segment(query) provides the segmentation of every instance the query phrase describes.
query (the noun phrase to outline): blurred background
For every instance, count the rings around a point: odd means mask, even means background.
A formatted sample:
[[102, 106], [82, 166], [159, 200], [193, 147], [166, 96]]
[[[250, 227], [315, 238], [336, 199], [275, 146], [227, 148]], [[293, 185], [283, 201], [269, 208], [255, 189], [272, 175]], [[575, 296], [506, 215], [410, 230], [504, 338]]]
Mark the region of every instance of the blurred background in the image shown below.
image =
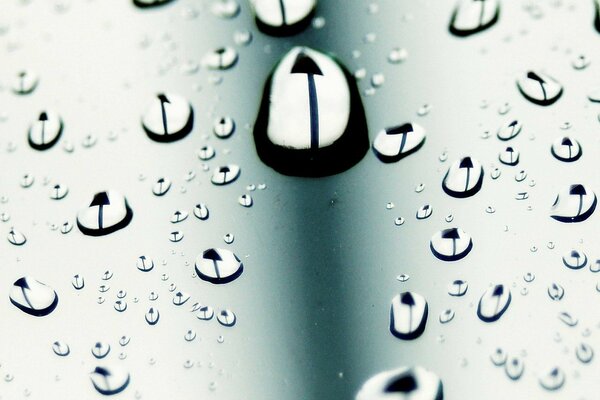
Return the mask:
[[[543, 0], [501, 2], [500, 20], [488, 30], [465, 38], [450, 35], [448, 28], [454, 1], [413, 0], [320, 1], [311, 25], [300, 34], [280, 39], [258, 32], [249, 3], [239, 0], [240, 13], [228, 19], [212, 11], [217, 0], [176, 0], [159, 8], [139, 9], [128, 0], [5, 0], [0, 18], [0, 214], [0, 234], [7, 235], [13, 226], [28, 238], [22, 247], [0, 241], [2, 339], [0, 343], [0, 397], [41, 399], [102, 398], [90, 382], [90, 372], [98, 365], [119, 365], [131, 374], [130, 385], [114, 399], [352, 399], [366, 379], [383, 370], [420, 365], [436, 373], [443, 380], [445, 399], [595, 399], [600, 388], [597, 359], [585, 365], [574, 354], [582, 342], [599, 349], [598, 277], [588, 268], [569, 270], [560, 259], [574, 248], [586, 253], [593, 270], [600, 246], [598, 215], [578, 224], [562, 224], [549, 217], [557, 193], [569, 184], [582, 183], [600, 191], [599, 106], [586, 98], [597, 85], [599, 33], [594, 29], [594, 1]], [[356, 77], [366, 111], [371, 143], [379, 130], [411, 121], [425, 127], [427, 139], [422, 149], [395, 164], [382, 164], [370, 150], [361, 162], [342, 174], [316, 179], [283, 176], [261, 163], [255, 152], [252, 129], [267, 76], [280, 57], [295, 45], [306, 45], [335, 54]], [[95, 192], [113, 188], [126, 196], [135, 216], [127, 228], [103, 237], [84, 236], [76, 227], [66, 235], [60, 232], [65, 221], [75, 225], [77, 212]], [[151, 141], [141, 128], [141, 117], [154, 95], [165, 91], [188, 98], [195, 111], [195, 128], [184, 140], [166, 144]], [[407, 289], [423, 295], [429, 303], [429, 317], [424, 334], [413, 342], [396, 339], [389, 331], [390, 299]], [[12, 305], [7, 297], [13, 281], [28, 274], [52, 287], [59, 295], [58, 308], [45, 318], [30, 317]], [[195, 276], [194, 259], [211, 246], [230, 249], [245, 263], [242, 276], [228, 285], [213, 285]], [[483, 189], [474, 197], [458, 200], [445, 194], [440, 184], [451, 163], [470, 155], [485, 167]], [[516, 88], [516, 77], [530, 69], [545, 71], [564, 85], [564, 94], [553, 106], [541, 107], [527, 101]], [[434, 257], [428, 247], [433, 233], [455, 225], [473, 236], [473, 251], [463, 260], [448, 263]], [[59, 143], [48, 151], [34, 151], [27, 143], [28, 126], [47, 108], [61, 115], [65, 128]], [[477, 303], [485, 290], [500, 282], [512, 290], [512, 303], [498, 322], [484, 323], [476, 316]], [[521, 134], [509, 143], [521, 152], [521, 162], [514, 168], [500, 164], [497, 156], [508, 145], [495, 137], [498, 128], [516, 118], [524, 125]], [[551, 156], [550, 144], [565, 134], [575, 137], [584, 149], [581, 160], [564, 164]], [[229, 71], [210, 71], [200, 64], [206, 53], [223, 46], [233, 46], [240, 59]], [[194, 303], [234, 311], [238, 322], [232, 327], [198, 319], [190, 309]], [[525, 367], [522, 378], [513, 381], [489, 360], [497, 348], [521, 359]], [[239, 165], [242, 173], [235, 183], [220, 187], [209, 182], [214, 169], [230, 163]], [[21, 70], [35, 71], [40, 81], [31, 95], [17, 95], [11, 89]], [[236, 132], [225, 141], [212, 134], [213, 121], [225, 115], [235, 119]], [[538, 382], [555, 366], [567, 376], [563, 388], [547, 392]], [[449, 297], [447, 286], [455, 279], [467, 280], [469, 288], [464, 297]], [[170, 191], [159, 198], [151, 189], [160, 177], [173, 181]], [[98, 341], [112, 346], [108, 355], [99, 361], [90, 352]], [[192, 216], [193, 207], [203, 201], [211, 212], [206, 222]], [[563, 300], [553, 302], [546, 292], [556, 282], [566, 290]], [[146, 274], [135, 267], [141, 255], [154, 260], [155, 268]], [[202, 162], [196, 152], [206, 144], [215, 148], [216, 158]], [[63, 358], [51, 351], [55, 340], [69, 344], [71, 353]], [[160, 321], [151, 327], [143, 317], [150, 307], [160, 310]], [[55, 183], [68, 188], [68, 195], [59, 201], [49, 198]], [[127, 310], [119, 312], [113, 308], [119, 291], [126, 291]], [[192, 298], [180, 308], [171, 301], [177, 291], [187, 292]], [[427, 203], [434, 211], [428, 219], [416, 220], [416, 211]], [[169, 221], [176, 210], [190, 212], [188, 219], [175, 225]], [[440, 324], [438, 315], [450, 307], [456, 314], [452, 322]], [[247, 192], [254, 198], [252, 208], [241, 207], [237, 198]], [[85, 288], [76, 291], [70, 282], [76, 273], [85, 278]], [[579, 322], [570, 327], [557, 317], [566, 311]], [[30, 188], [19, 185], [25, 173], [35, 178]], [[168, 240], [174, 230], [184, 236], [177, 244]], [[495, 166], [502, 172], [497, 180], [489, 176]], [[125, 347], [118, 343], [123, 335], [131, 339]], [[235, 236], [232, 244], [224, 241], [226, 233]], [[523, 171], [528, 176], [520, 182], [514, 178]], [[192, 329], [196, 339], [183, 338]]]

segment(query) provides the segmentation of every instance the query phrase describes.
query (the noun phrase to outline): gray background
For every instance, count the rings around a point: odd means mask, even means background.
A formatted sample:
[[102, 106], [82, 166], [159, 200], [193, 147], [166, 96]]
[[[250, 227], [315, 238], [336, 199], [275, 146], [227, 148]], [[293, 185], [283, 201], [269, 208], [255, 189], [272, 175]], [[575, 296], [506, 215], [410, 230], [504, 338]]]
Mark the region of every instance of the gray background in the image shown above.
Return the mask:
[[[163, 9], [140, 11], [126, 1], [5, 1], [0, 19], [0, 105], [0, 195], [6, 196], [0, 208], [12, 217], [0, 226], [5, 235], [13, 225], [29, 239], [22, 248], [0, 241], [2, 339], [0, 343], [0, 375], [13, 374], [12, 382], [0, 381], [1, 398], [97, 398], [87, 375], [96, 365], [122, 364], [132, 374], [129, 388], [115, 398], [176, 399], [351, 399], [364, 381], [379, 371], [405, 365], [423, 365], [442, 378], [447, 399], [597, 399], [598, 359], [586, 366], [576, 360], [573, 349], [583, 340], [598, 350], [598, 296], [595, 275], [587, 269], [572, 271], [562, 266], [561, 255], [578, 245], [594, 261], [600, 244], [597, 214], [582, 224], [562, 225], [548, 217], [555, 195], [563, 186], [582, 181], [598, 191], [598, 109], [585, 96], [597, 83], [599, 34], [594, 30], [592, 1], [504, 1], [500, 22], [490, 30], [467, 39], [454, 38], [446, 31], [454, 1], [376, 1], [380, 11], [370, 14], [368, 1], [321, 1], [317, 12], [326, 25], [283, 40], [257, 33], [247, 2], [236, 19], [222, 20], [209, 13], [210, 1], [178, 0]], [[282, 176], [262, 164], [255, 153], [251, 131], [266, 75], [280, 56], [297, 43], [333, 52], [352, 70], [365, 68], [368, 76], [358, 84], [364, 92], [373, 73], [384, 73], [386, 81], [372, 96], [363, 96], [372, 138], [382, 128], [411, 120], [428, 130], [424, 148], [397, 164], [383, 165], [370, 152], [358, 165], [343, 174], [318, 180]], [[135, 213], [128, 228], [100, 239], [83, 236], [76, 228], [66, 236], [48, 226], [71, 220], [90, 195], [110, 187], [125, 193]], [[196, 112], [195, 131], [179, 143], [161, 144], [150, 141], [140, 128], [140, 116], [152, 96], [161, 91], [178, 92], [191, 100]], [[413, 342], [396, 340], [388, 331], [389, 302], [397, 292], [414, 290], [427, 298], [431, 312], [425, 334]], [[52, 286], [61, 297], [57, 311], [44, 318], [28, 317], [9, 303], [7, 294], [13, 281], [28, 274]], [[236, 282], [218, 288], [192, 276], [195, 256], [212, 246], [231, 248], [245, 263], [245, 272]], [[452, 199], [442, 192], [440, 182], [450, 163], [466, 154], [477, 158], [487, 171], [482, 191], [471, 199]], [[529, 68], [540, 68], [564, 83], [565, 95], [554, 105], [545, 109], [526, 102], [515, 89], [515, 75]], [[249, 47], [237, 46], [240, 58], [236, 68], [220, 73], [183, 74], [180, 66], [189, 60], [198, 62], [209, 49], [233, 44], [234, 31], [249, 29], [255, 36]], [[451, 264], [436, 260], [427, 247], [434, 232], [457, 225], [472, 235], [475, 247], [466, 259]], [[66, 123], [60, 144], [47, 152], [35, 152], [26, 144], [26, 129], [44, 107], [56, 110]], [[523, 132], [511, 143], [522, 152], [519, 167], [502, 167], [502, 177], [492, 182], [488, 173], [504, 145], [494, 137], [496, 129], [513, 117], [523, 121]], [[478, 299], [492, 282], [510, 285], [514, 301], [499, 322], [485, 324], [475, 316]], [[214, 187], [194, 152], [208, 142], [219, 152], [208, 164], [212, 169], [229, 162], [240, 164], [243, 175], [227, 187]], [[548, 151], [565, 121], [573, 123], [570, 131], [583, 145], [584, 157], [572, 165], [557, 162]], [[524, 357], [525, 374], [518, 382], [511, 381], [488, 360], [496, 346]], [[236, 311], [238, 322], [234, 328], [197, 320], [188, 307], [195, 301]], [[20, 97], [10, 92], [11, 79], [22, 67], [38, 71], [41, 83], [33, 95]], [[559, 392], [549, 394], [538, 385], [538, 376], [555, 364], [566, 372], [567, 382]], [[168, 220], [176, 208], [190, 211], [202, 200], [212, 212], [208, 222], [191, 217], [175, 227]], [[220, 141], [210, 133], [213, 118], [231, 114], [239, 127], [232, 138]], [[236, 203], [248, 184], [267, 183], [267, 190], [251, 192], [256, 205], [247, 210]], [[151, 195], [152, 182], [163, 176], [174, 181], [171, 191], [161, 199]], [[446, 285], [458, 277], [470, 283], [464, 298], [450, 298]], [[113, 348], [107, 359], [97, 362], [89, 352], [96, 341], [107, 341]], [[171, 304], [170, 282], [193, 296], [182, 308]], [[104, 304], [96, 304], [102, 274], [107, 268], [114, 272]], [[405, 47], [410, 55], [404, 63], [392, 66], [385, 59], [393, 47]], [[50, 201], [48, 193], [54, 181], [68, 186], [71, 193], [62, 201]], [[147, 275], [134, 268], [137, 256], [152, 257], [158, 266]], [[553, 281], [565, 286], [563, 301], [551, 302], [545, 291]], [[52, 353], [51, 344], [57, 339], [70, 344], [72, 354], [62, 359]], [[128, 310], [118, 314], [112, 306], [118, 290], [127, 290]], [[570, 62], [581, 53], [591, 58], [593, 64], [582, 72], [573, 69]], [[143, 319], [151, 304], [161, 311], [161, 321], [151, 328]], [[577, 326], [569, 329], [556, 316], [566, 310], [580, 319]], [[429, 220], [417, 221], [413, 215], [425, 203], [435, 209]], [[438, 314], [448, 307], [456, 310], [456, 317], [447, 325], [438, 324]], [[70, 286], [75, 273], [84, 275], [87, 286], [79, 293]], [[25, 172], [37, 178], [31, 189], [21, 189], [18, 181]], [[184, 232], [184, 241], [174, 244], [167, 239], [174, 228]], [[80, 145], [88, 133], [99, 138], [89, 150]], [[416, 112], [424, 103], [433, 106], [428, 116], [418, 117]], [[131, 343], [122, 349], [117, 342], [121, 335], [131, 335]], [[193, 328], [199, 336], [188, 344], [182, 336]], [[226, 246], [221, 237], [228, 232], [235, 234], [235, 243]], [[61, 149], [67, 139], [76, 145], [72, 155]], [[523, 168], [529, 177], [519, 184], [513, 176]], [[508, 101], [512, 110], [502, 117], [497, 109]], [[529, 271], [537, 276], [529, 285], [521, 277]], [[516, 201], [516, 193], [529, 191], [529, 200]], [[161, 296], [154, 304], [147, 299], [153, 289]], [[411, 276], [405, 284], [395, 279], [402, 272]], [[183, 176], [192, 169], [197, 177], [188, 183]], [[449, 155], [445, 164], [437, 159], [445, 149]], [[399, 215], [407, 220], [401, 227], [393, 224]], [[496, 214], [485, 214], [486, 206], [496, 207]], [[419, 194], [413, 189], [422, 182], [426, 189]], [[118, 134], [116, 141], [108, 141], [110, 131]], [[373, 42], [364, 39], [369, 32], [376, 35]], [[443, 219], [453, 213], [451, 225]]]

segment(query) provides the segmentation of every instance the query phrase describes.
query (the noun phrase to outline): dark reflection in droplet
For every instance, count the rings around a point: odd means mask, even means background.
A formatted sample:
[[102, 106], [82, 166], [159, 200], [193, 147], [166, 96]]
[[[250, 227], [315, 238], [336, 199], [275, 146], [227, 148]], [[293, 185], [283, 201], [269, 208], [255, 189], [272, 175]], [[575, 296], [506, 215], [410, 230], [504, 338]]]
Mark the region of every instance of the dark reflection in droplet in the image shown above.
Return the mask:
[[287, 175], [304, 176], [324, 176], [341, 172], [351, 167], [360, 161], [368, 150], [369, 145], [365, 114], [355, 80], [347, 70], [332, 56], [306, 47], [295, 47], [283, 57], [269, 77], [265, 85], [260, 108], [254, 127], [254, 134], [256, 149], [261, 160], [279, 172]]
[[457, 5], [451, 17], [449, 29], [452, 34], [456, 36], [463, 37], [469, 36], [483, 31], [493, 26], [498, 21], [500, 13], [500, 4], [498, 0], [460, 0]]

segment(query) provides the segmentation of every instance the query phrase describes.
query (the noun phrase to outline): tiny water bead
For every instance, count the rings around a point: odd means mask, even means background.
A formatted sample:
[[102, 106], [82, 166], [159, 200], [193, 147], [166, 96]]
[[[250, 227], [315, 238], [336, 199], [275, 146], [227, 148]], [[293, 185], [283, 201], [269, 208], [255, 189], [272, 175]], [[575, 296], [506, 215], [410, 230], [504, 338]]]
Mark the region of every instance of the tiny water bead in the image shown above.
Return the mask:
[[525, 366], [521, 358], [514, 356], [509, 358], [506, 362], [504, 366], [505, 372], [508, 377], [513, 380], [517, 380], [520, 379], [524, 372]]
[[39, 77], [34, 71], [30, 70], [22, 70], [17, 73], [12, 85], [12, 90], [14, 94], [21, 95], [27, 95], [32, 93], [36, 88], [39, 82]]
[[237, 63], [238, 59], [238, 55], [237, 50], [231, 47], [223, 47], [217, 48], [206, 53], [202, 58], [201, 62], [202, 66], [208, 69], [213, 70], [226, 70], [231, 68]]
[[230, 137], [234, 133], [235, 129], [235, 123], [233, 119], [229, 116], [225, 116], [215, 120], [213, 124], [213, 132], [218, 138], [222, 139], [226, 139]]
[[448, 294], [451, 296], [457, 297], [464, 296], [466, 293], [468, 289], [468, 284], [466, 281], [459, 279], [452, 281], [448, 286]]
[[559, 301], [563, 298], [565, 293], [564, 289], [560, 284], [556, 283], [552, 283], [548, 288], [547, 292], [550, 298], [555, 301]]

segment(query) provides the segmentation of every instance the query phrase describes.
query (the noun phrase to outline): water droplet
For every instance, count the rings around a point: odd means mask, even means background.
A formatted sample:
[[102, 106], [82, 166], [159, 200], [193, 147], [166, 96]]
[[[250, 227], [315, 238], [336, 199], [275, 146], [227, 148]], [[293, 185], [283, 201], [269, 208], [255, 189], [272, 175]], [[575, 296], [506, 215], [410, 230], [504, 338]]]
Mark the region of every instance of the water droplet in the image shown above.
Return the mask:
[[469, 157], [465, 157], [459, 160], [458, 160], [450, 167], [445, 176], [442, 183], [442, 187], [445, 192], [452, 197], [461, 198], [469, 197], [474, 195], [481, 189], [483, 180], [484, 173], [483, 168], [479, 162]]
[[153, 307], [150, 307], [148, 311], [146, 312], [145, 316], [146, 322], [150, 325], [156, 325], [159, 319], [159, 310]]
[[551, 299], [555, 301], [559, 301], [563, 298], [564, 294], [564, 288], [560, 285], [556, 283], [552, 283], [548, 288], [548, 294]]
[[208, 219], [209, 215], [209, 211], [207, 207], [204, 203], [198, 203], [194, 208], [194, 214], [197, 218], [201, 220], [205, 220]]
[[514, 166], [518, 164], [520, 160], [520, 152], [512, 147], [508, 145], [499, 155], [499, 161], [503, 164], [510, 166]]
[[496, 321], [504, 314], [511, 302], [511, 294], [510, 290], [500, 283], [491, 287], [485, 291], [480, 300], [478, 306], [477, 314], [480, 319], [485, 322], [492, 322]]
[[505, 351], [501, 348], [497, 348], [492, 354], [490, 357], [492, 362], [495, 366], [501, 366], [505, 364], [507, 359], [507, 355]]
[[230, 310], [226, 309], [221, 311], [217, 314], [217, 319], [220, 324], [227, 327], [231, 327], [234, 326], [237, 320], [236, 315]]
[[55, 354], [62, 357], [69, 355], [70, 351], [70, 350], [69, 346], [65, 343], [60, 341], [55, 341], [52, 346], [52, 349]]
[[388, 163], [395, 162], [415, 152], [422, 147], [425, 141], [425, 130], [419, 125], [415, 123], [406, 123], [404, 124], [384, 129], [378, 133], [373, 143], [373, 149], [377, 157], [382, 161]]
[[182, 211], [178, 210], [174, 212], [171, 218], [171, 223], [178, 223], [184, 221], [188, 216], [188, 212], [186, 211]]
[[213, 124], [213, 132], [218, 138], [223, 139], [229, 138], [233, 134], [235, 130], [235, 122], [230, 116], [227, 116], [216, 119]]
[[404, 224], [405, 220], [403, 217], [397, 217], [394, 222], [396, 226], [400, 226]]
[[497, 136], [500, 140], [507, 141], [512, 139], [520, 133], [522, 129], [522, 124], [517, 120], [513, 120], [507, 124], [502, 126], [497, 132]]
[[411, 292], [403, 292], [396, 296], [392, 299], [390, 315], [390, 330], [393, 335], [400, 339], [411, 340], [421, 336], [425, 329], [428, 313], [428, 304], [424, 297], [417, 293]]
[[234, 182], [239, 176], [241, 171], [238, 165], [232, 164], [227, 164], [229, 165], [222, 166], [215, 170], [211, 178], [211, 182], [216, 185], [225, 185]]
[[67, 187], [63, 185], [59, 184], [55, 184], [51, 189], [49, 193], [49, 197], [54, 200], [60, 200], [67, 196], [68, 192], [69, 192]]
[[220, 47], [206, 53], [202, 58], [201, 64], [206, 68], [212, 70], [226, 70], [231, 68], [237, 63], [238, 59], [238, 52], [233, 48], [228, 46], [226, 47]]
[[154, 267], [154, 262], [151, 258], [147, 258], [147, 257], [143, 255], [139, 257], [138, 258], [136, 262], [136, 266], [138, 270], [145, 272], [151, 271]]
[[576, 70], [582, 70], [586, 68], [591, 64], [591, 60], [586, 56], [582, 54], [580, 54], [573, 59], [571, 63], [572, 67]]
[[579, 361], [585, 364], [589, 363], [593, 359], [594, 353], [592, 347], [584, 343], [580, 343], [576, 348], [576, 356]]
[[196, 332], [193, 330], [188, 330], [184, 336], [184, 339], [189, 342], [193, 341], [196, 337]]
[[[109, 368], [105, 367], [96, 367], [90, 375], [91, 380], [94, 387], [101, 395], [113, 395], [121, 392], [126, 389], [130, 381], [130, 377], [129, 373], [117, 366], [114, 366]], [[144, 1], [163, 1], [165, 0], [142, 0]], [[134, 2], [139, 1], [143, 1], [141, 0], [134, 0]]]
[[9, 296], [11, 303], [19, 309], [27, 314], [39, 317], [48, 315], [55, 309], [58, 303], [58, 296], [52, 288], [30, 277], [22, 277], [15, 281], [10, 291]]
[[201, 149], [197, 151], [197, 155], [200, 160], [206, 161], [211, 159], [216, 155], [215, 151], [213, 147], [209, 145], [205, 145]]
[[541, 72], [528, 71], [517, 79], [517, 87], [523, 96], [532, 103], [544, 106], [550, 105], [557, 101], [561, 96], [563, 92], [562, 85], [553, 78]]
[[455, 312], [451, 309], [446, 309], [440, 313], [439, 319], [440, 323], [444, 324], [449, 322], [454, 318], [455, 314]]
[[214, 315], [214, 310], [212, 307], [208, 306], [201, 306], [199, 309], [198, 314], [196, 315], [198, 319], [207, 321], [212, 319]]
[[102, 359], [108, 355], [111, 349], [110, 345], [108, 343], [96, 342], [94, 346], [92, 347], [91, 351], [94, 356], [98, 359]]
[[51, 111], [45, 111], [40, 113], [38, 118], [30, 125], [28, 136], [28, 143], [32, 148], [40, 151], [49, 149], [55, 145], [59, 140], [63, 130], [63, 123], [59, 115]]
[[128, 204], [126, 198], [116, 191], [111, 190], [97, 193], [96, 193], [90, 201], [85, 203], [88, 205], [80, 209], [77, 216], [77, 223], [78, 227], [83, 234], [90, 236], [101, 236], [109, 234], [126, 227], [132, 219], [133, 213]]
[[505, 372], [508, 377], [513, 380], [518, 380], [522, 375], [524, 371], [524, 362], [517, 356], [509, 358], [505, 364]]
[[439, 259], [445, 261], [456, 261], [465, 257], [472, 249], [473, 245], [471, 237], [461, 229], [457, 228], [448, 228], [434, 234], [430, 242], [430, 248], [433, 254]]
[[252, 197], [248, 194], [244, 194], [238, 197], [238, 203], [244, 207], [250, 207], [253, 205], [253, 201]]
[[580, 144], [578, 141], [567, 136], [557, 139], [552, 145], [551, 152], [554, 157], [560, 161], [567, 162], [572, 162], [576, 161], [581, 157], [582, 153], [582, 149]]
[[408, 51], [404, 48], [393, 48], [388, 55], [387, 59], [389, 63], [394, 64], [398, 64], [404, 62], [408, 57]]
[[564, 265], [568, 268], [573, 269], [580, 269], [586, 266], [588, 260], [587, 255], [583, 252], [579, 250], [573, 249], [562, 256], [562, 260]]
[[196, 272], [201, 279], [216, 284], [223, 284], [228, 283], [238, 278], [243, 273], [243, 264], [235, 254], [229, 250], [216, 248], [211, 248], [206, 250], [196, 258], [195, 265]]
[[469, 36], [483, 31], [490, 28], [498, 21], [500, 12], [500, 5], [498, 0], [477, 1], [467, 0], [461, 0], [457, 5], [452, 14], [450, 22], [449, 31], [454, 35], [460, 37]]
[[551, 211], [551, 217], [558, 221], [567, 223], [580, 222], [585, 220], [592, 215], [596, 207], [597, 201], [595, 193], [590, 189], [584, 185], [580, 184], [574, 184], [562, 190], [557, 196]]
[[271, 0], [260, 0], [251, 2], [256, 21], [256, 25], [260, 31], [269, 35], [278, 36], [286, 36], [295, 34], [305, 29], [309, 24], [314, 14], [317, 0], [300, 0], [293, 2], [279, 2]]
[[565, 374], [561, 369], [557, 367], [553, 367], [539, 378], [539, 383], [544, 389], [552, 391], [560, 389], [563, 385], [565, 381]]
[[425, 205], [421, 207], [420, 207], [416, 214], [416, 218], [419, 220], [425, 219], [431, 216], [433, 211], [433, 208], [429, 205]]
[[13, 228], [11, 228], [7, 236], [8, 241], [12, 244], [18, 246], [20, 246], [26, 243], [26, 237], [21, 232], [16, 230]]
[[194, 117], [193, 109], [190, 103], [184, 98], [178, 95], [169, 93], [163, 94], [161, 93], [153, 98], [151, 102], [142, 116], [142, 125], [149, 138], [158, 142], [171, 142], [182, 139], [190, 133], [193, 127]]
[[344, 171], [359, 162], [368, 150], [369, 145], [365, 115], [356, 83], [347, 70], [335, 59], [328, 55], [306, 47], [294, 47], [283, 57], [267, 81], [259, 112], [254, 127], [254, 136], [257, 153], [263, 162], [283, 174], [305, 176], [324, 176]]
[[459, 297], [465, 295], [468, 289], [468, 285], [466, 281], [458, 279], [459, 280], [454, 280], [453, 282], [448, 285], [448, 294], [452, 296]]
[[236, 0], [215, 0], [211, 5], [210, 9], [212, 14], [220, 18], [226, 19], [230, 19], [235, 17], [239, 14], [240, 10], [240, 6]]
[[12, 85], [12, 89], [15, 94], [21, 95], [25, 95], [29, 94], [33, 92], [37, 86], [39, 82], [39, 77], [34, 71], [30, 70], [23, 70], [18, 72], [14, 80]]
[[439, 400], [444, 398], [442, 381], [435, 374], [421, 367], [403, 367], [393, 370], [381, 372], [368, 379], [362, 386], [356, 396], [356, 400], [394, 399]]

